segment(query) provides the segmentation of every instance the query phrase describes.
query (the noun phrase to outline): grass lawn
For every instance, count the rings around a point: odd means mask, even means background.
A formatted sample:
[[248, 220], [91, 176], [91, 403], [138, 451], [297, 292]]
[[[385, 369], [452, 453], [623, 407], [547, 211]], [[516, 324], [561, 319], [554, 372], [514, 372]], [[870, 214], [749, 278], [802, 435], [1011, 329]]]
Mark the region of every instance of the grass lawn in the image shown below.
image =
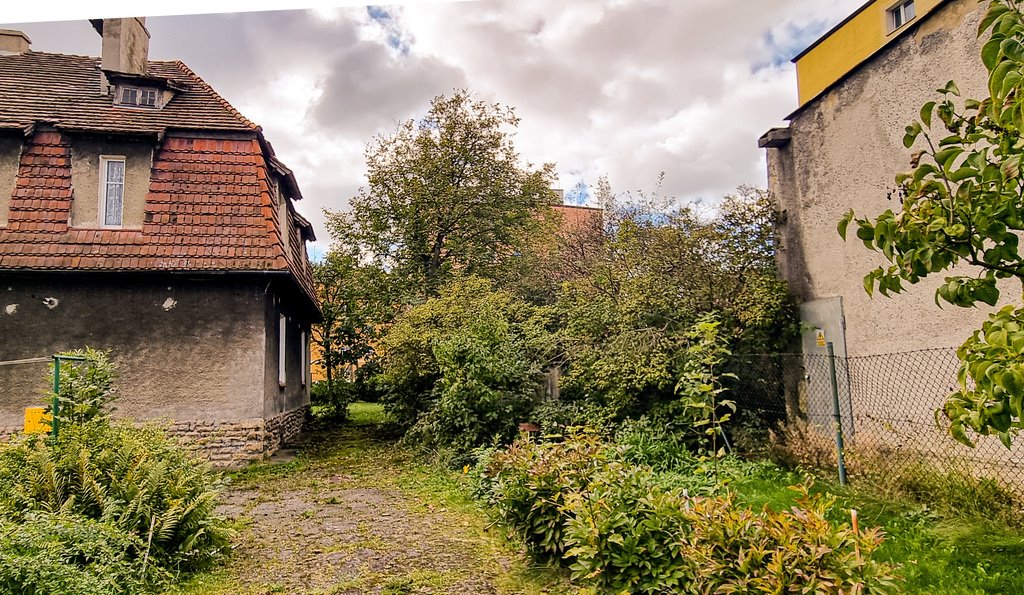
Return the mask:
[[[874, 496], [865, 488], [858, 489], [855, 483], [848, 488], [819, 481], [814, 489], [832, 493], [838, 497], [834, 518], [836, 522], [850, 522], [849, 509], [857, 508], [861, 527], [881, 526], [886, 534], [886, 540], [875, 556], [901, 565], [899, 573], [905, 580], [900, 592], [911, 593], [957, 595], [999, 593], [1024, 594], [1024, 537], [1023, 518], [1016, 529], [1003, 521], [994, 521], [975, 514], [963, 515], [901, 500]], [[803, 480], [798, 474], [774, 470], [740, 480], [732, 485], [743, 502], [756, 508], [766, 505], [778, 509], [792, 505], [796, 493], [786, 488]]]

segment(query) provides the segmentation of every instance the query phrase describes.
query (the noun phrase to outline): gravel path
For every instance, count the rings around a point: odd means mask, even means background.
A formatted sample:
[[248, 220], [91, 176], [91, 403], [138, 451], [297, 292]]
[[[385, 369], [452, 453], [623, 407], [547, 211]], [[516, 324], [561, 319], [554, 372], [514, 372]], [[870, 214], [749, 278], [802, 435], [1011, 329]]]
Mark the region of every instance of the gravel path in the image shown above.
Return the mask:
[[240, 525], [234, 556], [221, 574], [230, 585], [217, 592], [323, 594], [363, 594], [450, 593], [464, 595], [511, 593], [562, 593], [561, 580], [551, 573], [528, 568], [525, 558], [491, 528], [485, 515], [457, 489], [451, 475], [423, 466], [394, 443], [376, 437], [374, 426], [349, 426], [337, 431], [308, 434], [293, 461], [256, 467], [240, 474], [226, 494], [220, 512]]

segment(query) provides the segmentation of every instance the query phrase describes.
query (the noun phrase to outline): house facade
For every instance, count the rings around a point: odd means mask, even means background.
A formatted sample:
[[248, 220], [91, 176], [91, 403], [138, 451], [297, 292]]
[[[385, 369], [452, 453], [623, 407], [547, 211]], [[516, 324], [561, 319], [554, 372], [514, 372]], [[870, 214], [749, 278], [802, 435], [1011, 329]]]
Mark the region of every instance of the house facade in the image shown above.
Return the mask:
[[[302, 196], [292, 172], [278, 160], [259, 126], [245, 118], [181, 61], [148, 61], [149, 34], [142, 19], [106, 19], [92, 23], [102, 37], [100, 58], [35, 52], [21, 32], [0, 31], [0, 361], [35, 358], [85, 346], [110, 350], [119, 369], [117, 415], [141, 420], [168, 420], [172, 432], [186, 437], [218, 465], [237, 466], [264, 456], [300, 430], [309, 402], [309, 327], [320, 317], [304, 243], [314, 239], [311, 226], [293, 207]], [[24, 408], [41, 404], [47, 385], [44, 375], [16, 366], [0, 366], [0, 434], [20, 429]]]
[[[844, 243], [836, 231], [839, 220], [851, 208], [861, 217], [874, 217], [887, 209], [900, 210], [895, 175], [911, 169], [911, 156], [925, 141], [907, 150], [902, 143], [906, 126], [918, 118], [922, 104], [938, 97], [938, 90], [954, 79], [965, 98], [987, 97], [987, 73], [980, 58], [979, 24], [988, 5], [974, 0], [882, 0], [868, 2], [795, 58], [800, 104], [785, 127], [768, 131], [758, 142], [767, 152], [769, 189], [778, 209], [778, 266], [801, 305], [801, 317], [806, 326], [819, 330], [804, 333], [802, 346], [807, 370], [804, 389], [810, 419], [829, 431], [832, 426], [832, 396], [824, 365], [814, 365], [813, 358], [823, 358], [829, 341], [841, 359], [837, 382], [844, 430], [862, 441], [869, 438], [923, 451], [958, 448], [936, 427], [934, 414], [955, 386], [958, 361], [953, 350], [984, 322], [992, 308], [937, 307], [934, 294], [945, 275], [934, 275], [890, 298], [865, 293], [862, 279], [870, 271], [889, 262], [854, 238]], [[959, 455], [986, 463], [1024, 465], [1024, 450], [1007, 451], [989, 436], [977, 450], [965, 449]], [[1019, 294], [1005, 290], [1003, 299], [1014, 300]]]

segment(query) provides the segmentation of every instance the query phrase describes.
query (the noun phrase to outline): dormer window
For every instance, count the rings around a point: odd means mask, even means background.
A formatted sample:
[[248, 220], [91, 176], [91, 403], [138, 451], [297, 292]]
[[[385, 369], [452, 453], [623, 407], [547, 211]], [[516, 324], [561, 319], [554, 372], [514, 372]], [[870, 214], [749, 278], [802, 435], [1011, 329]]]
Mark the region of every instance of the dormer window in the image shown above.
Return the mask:
[[117, 95], [117, 105], [124, 106], [151, 108], [157, 107], [157, 90], [150, 88], [144, 88], [129, 86], [121, 86]]

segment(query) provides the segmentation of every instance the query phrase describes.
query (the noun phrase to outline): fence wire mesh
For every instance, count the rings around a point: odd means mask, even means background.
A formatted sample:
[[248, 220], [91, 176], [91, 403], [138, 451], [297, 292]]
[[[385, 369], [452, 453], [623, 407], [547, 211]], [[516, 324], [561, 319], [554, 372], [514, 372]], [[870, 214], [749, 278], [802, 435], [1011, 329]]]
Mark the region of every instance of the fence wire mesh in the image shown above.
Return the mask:
[[[1024, 441], [1018, 439], [1011, 450], [1004, 447], [995, 436], [979, 437], [973, 449], [950, 438], [944, 419], [936, 415], [949, 393], [956, 389], [958, 362], [954, 348], [947, 348], [871, 356], [834, 358], [839, 411], [846, 447], [847, 468], [852, 482], [862, 478], [877, 482], [921, 481], [938, 473], [990, 478], [1024, 495]], [[790, 463], [827, 472], [836, 469], [837, 459], [834, 439], [836, 426], [829, 356], [813, 354], [760, 354], [734, 356], [728, 368], [736, 377], [728, 380], [728, 397], [737, 403], [737, 412], [730, 434], [739, 451], [769, 453]]]
[[[0, 360], [0, 401], [6, 414], [0, 413], [0, 439], [22, 431], [24, 422], [23, 413], [24, 407], [45, 406], [50, 383], [50, 371], [51, 357], [35, 357], [31, 358], [11, 359]], [[24, 400], [20, 395], [38, 395], [37, 399]]]

